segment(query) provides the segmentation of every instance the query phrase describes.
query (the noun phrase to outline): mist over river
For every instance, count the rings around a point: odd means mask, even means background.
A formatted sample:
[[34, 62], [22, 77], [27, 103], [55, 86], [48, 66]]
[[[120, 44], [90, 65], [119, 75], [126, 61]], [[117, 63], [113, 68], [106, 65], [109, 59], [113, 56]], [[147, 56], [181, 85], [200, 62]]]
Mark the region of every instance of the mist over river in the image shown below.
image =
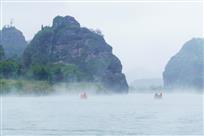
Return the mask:
[[80, 99], [78, 95], [64, 95], [54, 96], [30, 97], [2, 96], [2, 110], [1, 112], [3, 117], [2, 124], [2, 132], [3, 136], [15, 135], [24, 136], [49, 136], [86, 135], [151, 135], [203, 135], [203, 94], [191, 93], [168, 93], [164, 94], [163, 98], [159, 100], [153, 98], [154, 94], [150, 93], [142, 94], [137, 94], [119, 95], [88, 95], [88, 99], [84, 100]]

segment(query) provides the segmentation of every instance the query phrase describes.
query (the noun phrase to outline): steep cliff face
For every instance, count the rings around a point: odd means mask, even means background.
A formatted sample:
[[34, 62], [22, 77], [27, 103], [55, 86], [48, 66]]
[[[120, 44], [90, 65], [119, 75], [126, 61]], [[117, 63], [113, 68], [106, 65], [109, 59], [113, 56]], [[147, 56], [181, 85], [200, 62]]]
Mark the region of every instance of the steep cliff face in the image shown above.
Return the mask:
[[105, 87], [111, 90], [118, 92], [128, 92], [128, 87], [125, 76], [122, 72], [122, 66], [120, 60], [116, 56], [112, 54], [112, 47], [106, 43], [101, 33], [92, 31], [86, 28], [80, 26], [80, 25], [73, 17], [69, 16], [62, 17], [58, 16], [53, 19], [53, 25], [50, 27], [42, 27], [41, 31], [37, 33], [26, 49], [23, 55], [23, 60], [24, 68], [27, 69], [33, 65], [38, 64], [74, 64], [79, 68], [82, 73], [86, 74], [87, 80], [89, 81], [102, 83]]
[[21, 56], [23, 52], [26, 47], [27, 44], [23, 35], [22, 32], [14, 27], [5, 27], [1, 30], [0, 31], [0, 44], [3, 45], [5, 53], [5, 57], [8, 58], [19, 57]]
[[3, 60], [5, 56], [3, 47], [4, 46], [0, 45], [0, 61]]
[[165, 68], [165, 70], [163, 73], [164, 87], [168, 89], [176, 89], [180, 88], [195, 89], [203, 89], [204, 81], [204, 69], [203, 65], [204, 57], [203, 55], [204, 51], [204, 40], [199, 38], [195, 38], [191, 40], [187, 42], [186, 42], [179, 52], [174, 56], [172, 57], [168, 63]]

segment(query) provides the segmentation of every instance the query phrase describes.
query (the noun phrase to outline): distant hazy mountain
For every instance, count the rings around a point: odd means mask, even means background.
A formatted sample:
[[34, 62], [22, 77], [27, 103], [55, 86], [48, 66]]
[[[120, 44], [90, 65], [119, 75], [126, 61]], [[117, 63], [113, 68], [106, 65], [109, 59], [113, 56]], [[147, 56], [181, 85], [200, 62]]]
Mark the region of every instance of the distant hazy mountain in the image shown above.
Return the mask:
[[[58, 81], [63, 80], [67, 81], [71, 80], [78, 81], [85, 80], [91, 82], [99, 82], [103, 84], [107, 88], [116, 92], [128, 92], [128, 87], [127, 82], [125, 76], [122, 72], [122, 66], [120, 61], [112, 52], [112, 47], [105, 41], [103, 36], [100, 31], [94, 31], [80, 26], [79, 22], [76, 21], [74, 17], [69, 16], [61, 17], [63, 16], [58, 16], [53, 19], [53, 23], [51, 27], [44, 27], [37, 33], [29, 44], [25, 51], [23, 55], [23, 65], [25, 70], [29, 70], [33, 66], [38, 65], [38, 70], [40, 65], [45, 65], [50, 66], [49, 68], [55, 67], [58, 65], [63, 65], [66, 69], [56, 71], [51, 73], [54, 74], [53, 78]], [[66, 70], [68, 72], [62, 72]], [[72, 74], [66, 74], [70, 72]]]
[[165, 68], [165, 70], [163, 73], [164, 87], [167, 89], [176, 89], [180, 88], [195, 89], [203, 89], [204, 81], [204, 73], [203, 75], [204, 69], [203, 65], [204, 57], [203, 55], [204, 51], [204, 39], [199, 38], [195, 38], [185, 43], [181, 49], [176, 55], [171, 58]]
[[1, 29], [0, 32], [0, 44], [3, 45], [5, 53], [5, 57], [8, 58], [19, 57], [21, 56], [23, 52], [26, 47], [27, 44], [25, 40], [25, 37], [24, 37], [22, 32], [14, 27], [10, 26], [8, 27], [3, 27], [2, 31]]
[[132, 89], [140, 91], [147, 90], [147, 91], [150, 90], [148, 91], [153, 90], [158, 90], [162, 88], [163, 87], [163, 83], [162, 79], [156, 78], [152, 78], [148, 79], [140, 79], [134, 80], [131, 84], [130, 82], [130, 87], [131, 85]]

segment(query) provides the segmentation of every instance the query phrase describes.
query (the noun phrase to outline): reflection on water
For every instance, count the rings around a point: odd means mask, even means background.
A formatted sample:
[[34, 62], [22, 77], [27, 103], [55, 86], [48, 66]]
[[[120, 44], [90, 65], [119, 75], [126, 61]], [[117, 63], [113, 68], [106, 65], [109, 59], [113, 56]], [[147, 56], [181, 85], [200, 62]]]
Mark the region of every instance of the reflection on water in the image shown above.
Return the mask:
[[185, 134], [203, 134], [203, 117], [202, 113], [203, 109], [203, 94], [179, 94], [164, 94], [163, 99], [154, 99], [154, 94], [139, 94], [119, 95], [103, 96], [89, 95], [87, 100], [81, 100], [78, 95], [73, 95], [49, 97], [3, 97], [3, 135], [19, 135], [23, 136], [32, 135], [54, 135], [58, 136], [69, 135], [81, 135], [79, 134], [88, 135], [124, 135], [147, 134], [179, 134], [177, 135]]

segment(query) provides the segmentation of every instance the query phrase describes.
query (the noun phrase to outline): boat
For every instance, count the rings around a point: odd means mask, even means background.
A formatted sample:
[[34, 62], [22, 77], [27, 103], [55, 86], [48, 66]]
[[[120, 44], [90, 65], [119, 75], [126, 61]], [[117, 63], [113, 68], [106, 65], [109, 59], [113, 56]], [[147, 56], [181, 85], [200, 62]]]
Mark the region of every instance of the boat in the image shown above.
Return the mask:
[[87, 95], [86, 92], [82, 92], [80, 95], [80, 98], [83, 99], [87, 99]]
[[163, 95], [161, 91], [160, 93], [155, 93], [154, 96], [155, 99], [161, 99]]

